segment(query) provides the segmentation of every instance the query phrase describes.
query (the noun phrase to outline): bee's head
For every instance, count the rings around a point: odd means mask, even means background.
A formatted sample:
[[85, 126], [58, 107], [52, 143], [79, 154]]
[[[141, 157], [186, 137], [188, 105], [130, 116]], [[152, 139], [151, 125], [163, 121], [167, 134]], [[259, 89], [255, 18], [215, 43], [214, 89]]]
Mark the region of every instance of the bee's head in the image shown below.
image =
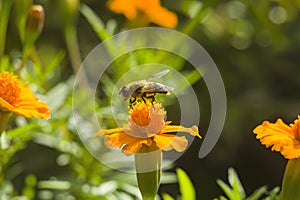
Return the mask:
[[129, 99], [131, 95], [127, 86], [123, 86], [120, 90], [119, 93], [123, 98], [124, 102], [125, 101]]

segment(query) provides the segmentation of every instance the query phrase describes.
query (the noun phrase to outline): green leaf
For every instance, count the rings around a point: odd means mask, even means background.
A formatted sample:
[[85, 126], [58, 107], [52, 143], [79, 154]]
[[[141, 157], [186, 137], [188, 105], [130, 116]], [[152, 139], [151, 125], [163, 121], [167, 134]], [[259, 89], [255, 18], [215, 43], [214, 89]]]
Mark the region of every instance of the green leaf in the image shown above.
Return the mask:
[[224, 182], [222, 180], [218, 179], [217, 182], [217, 183], [229, 199], [233, 199], [234, 197], [232, 189]]
[[25, 179], [25, 186], [22, 191], [22, 195], [27, 197], [29, 199], [34, 199], [37, 180], [36, 176], [33, 174], [28, 174]]
[[11, 141], [11, 137], [7, 136], [6, 132], [5, 131], [1, 134], [0, 139], [0, 146], [1, 150], [5, 150], [9, 148], [10, 146]]
[[196, 195], [195, 190], [191, 181], [188, 176], [183, 170], [178, 168], [176, 170], [178, 177], [179, 186], [182, 197], [182, 200], [192, 200], [196, 199]]
[[105, 26], [104, 23], [99, 16], [96, 15], [96, 14], [91, 8], [84, 4], [82, 4], [80, 8], [80, 10], [83, 15], [89, 23], [100, 39], [103, 40], [107, 39], [112, 36], [105, 30]]
[[132, 186], [134, 185], [124, 183], [124, 181], [122, 182], [118, 182], [118, 189], [125, 191], [127, 192], [125, 193], [128, 193], [135, 197], [135, 199], [140, 198], [140, 194], [139, 189], [137, 186]]
[[12, 67], [11, 63], [10, 62], [10, 57], [6, 55], [5, 55], [1, 57], [0, 62], [0, 70], [3, 71], [9, 71], [13, 70]]
[[82, 14], [86, 19], [93, 29], [101, 41], [102, 41], [107, 40], [106, 43], [105, 44], [108, 50], [111, 55], [116, 55], [116, 52], [118, 52], [118, 50], [112, 40], [108, 40], [111, 36], [112, 37], [106, 30], [104, 24], [102, 20], [91, 8], [84, 4], [82, 4], [80, 8], [80, 11]]
[[163, 194], [162, 195], [162, 199], [165, 200], [175, 200], [173, 197], [166, 193], [165, 193]]
[[62, 190], [66, 190], [70, 189], [71, 185], [71, 183], [67, 181], [51, 180], [47, 181], [39, 181], [38, 183], [38, 187], [42, 189], [47, 189]]
[[63, 83], [59, 83], [54, 87], [47, 93], [47, 98], [46, 96], [48, 106], [51, 108], [52, 112], [55, 110], [56, 110], [65, 104], [65, 101], [67, 97], [68, 96], [71, 89], [68, 84]]
[[[197, 71], [196, 69], [188, 73], [185, 77], [189, 82], [190, 84], [194, 84], [195, 83], [203, 77], [201, 76], [203, 75], [199, 74], [198, 69]], [[205, 73], [204, 71], [203, 74]]]
[[94, 187], [93, 189], [93, 193], [97, 195], [104, 196], [110, 195], [111, 194], [118, 189], [117, 188], [118, 185], [116, 181], [108, 181], [106, 182], [105, 182], [101, 184], [97, 187]]
[[279, 200], [280, 198], [280, 187], [276, 187], [274, 188], [269, 192], [269, 196], [264, 199], [265, 200]]
[[49, 64], [45, 67], [46, 71], [46, 75], [50, 76], [49, 75], [55, 70], [55, 68], [59, 66], [59, 62], [60, 64], [64, 58], [66, 54], [67, 53], [63, 50], [59, 50], [61, 51], [58, 51], [56, 55], [51, 59], [50, 63], [47, 63]]
[[239, 179], [237, 174], [233, 168], [229, 168], [228, 171], [228, 180], [230, 184], [233, 189], [234, 199], [244, 199], [246, 195], [245, 194], [244, 188], [243, 187]]
[[31, 123], [17, 128], [12, 129], [8, 131], [7, 130], [7, 135], [13, 138], [25, 138], [34, 136], [32, 135], [34, 134], [30, 131], [38, 127], [39, 126], [35, 123]]
[[220, 199], [221, 200], [227, 200], [225, 197], [221, 196]]
[[253, 192], [253, 194], [252, 194], [246, 199], [251, 200], [255, 200], [260, 199], [261, 196], [267, 192], [267, 187], [265, 186], [261, 186], [263, 187], [260, 187]]
[[161, 184], [167, 184], [176, 183], [177, 181], [177, 179], [176, 174], [168, 172], [164, 172], [162, 175], [161, 180]]
[[127, 193], [119, 191], [115, 191], [114, 194], [115, 195], [117, 199], [128, 200], [133, 200], [137, 198], [134, 198]]

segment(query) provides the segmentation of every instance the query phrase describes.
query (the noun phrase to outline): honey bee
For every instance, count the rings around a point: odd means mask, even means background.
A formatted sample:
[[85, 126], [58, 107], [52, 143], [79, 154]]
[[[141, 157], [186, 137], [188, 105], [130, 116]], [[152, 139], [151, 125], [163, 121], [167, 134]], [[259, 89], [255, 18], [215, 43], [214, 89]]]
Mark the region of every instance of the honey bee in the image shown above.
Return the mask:
[[143, 100], [146, 104], [147, 99], [148, 100], [152, 103], [156, 101], [155, 96], [156, 93], [168, 95], [170, 90], [173, 90], [173, 88], [165, 85], [158, 82], [152, 82], [151, 80], [158, 78], [160, 78], [168, 73], [169, 71], [170, 70], [166, 69], [150, 77], [145, 80], [140, 80], [129, 83], [121, 88], [119, 92], [119, 94], [123, 97], [124, 101], [128, 100], [129, 99], [130, 106], [134, 105], [135, 102], [139, 99]]

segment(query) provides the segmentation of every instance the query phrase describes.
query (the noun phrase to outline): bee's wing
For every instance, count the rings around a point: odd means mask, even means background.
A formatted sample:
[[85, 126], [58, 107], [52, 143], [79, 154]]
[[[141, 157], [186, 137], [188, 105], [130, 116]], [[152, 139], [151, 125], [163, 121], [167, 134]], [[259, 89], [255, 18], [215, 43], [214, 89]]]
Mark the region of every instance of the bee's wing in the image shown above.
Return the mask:
[[146, 82], [148, 83], [144, 85], [142, 89], [142, 92], [155, 93], [169, 93], [170, 90], [174, 90], [174, 88], [165, 85], [157, 82]]
[[147, 78], [147, 80], [150, 80], [148, 81], [163, 77], [164, 76], [170, 71], [169, 69], [165, 69], [165, 70], [159, 72]]

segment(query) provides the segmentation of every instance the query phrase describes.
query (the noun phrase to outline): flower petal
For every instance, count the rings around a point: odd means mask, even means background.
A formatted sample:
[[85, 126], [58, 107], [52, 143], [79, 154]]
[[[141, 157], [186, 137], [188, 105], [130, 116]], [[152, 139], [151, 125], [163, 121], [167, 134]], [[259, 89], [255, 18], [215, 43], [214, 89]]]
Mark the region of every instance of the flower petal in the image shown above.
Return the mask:
[[267, 147], [273, 146], [272, 147], [272, 151], [279, 151], [285, 158], [289, 159], [296, 158], [300, 156], [300, 141], [295, 137], [295, 133], [293, 132], [292, 128], [287, 125], [280, 119], [278, 119], [275, 123], [271, 123], [267, 121], [265, 121], [254, 129], [253, 132], [257, 135], [256, 138], [261, 140], [259, 141]]
[[15, 112], [26, 117], [49, 118], [50, 116], [50, 112], [48, 107], [44, 102], [38, 101], [40, 100], [36, 97], [34, 95], [28, 88], [28, 84], [24, 84], [22, 88], [21, 86], [20, 97], [19, 102], [14, 105], [15, 108], [14, 111]]
[[5, 71], [0, 73], [0, 108], [5, 111], [9, 111], [14, 112], [22, 116], [29, 117], [46, 118], [50, 118], [50, 114], [49, 107], [45, 103], [40, 101], [32, 92], [28, 87], [29, 86], [28, 82], [22, 85], [19, 80], [17, 76]]
[[158, 148], [163, 150], [168, 151], [174, 149], [179, 152], [181, 152], [185, 150], [186, 148], [188, 143], [187, 139], [183, 136], [177, 137], [179, 136], [167, 134], [159, 134], [154, 136], [154, 140]]
[[196, 126], [192, 126], [191, 128], [187, 128], [182, 126], [174, 125], [165, 125], [161, 132], [164, 133], [168, 133], [185, 132], [190, 134], [190, 135], [199, 137], [201, 140], [201, 136], [199, 134], [198, 127]]
[[14, 111], [14, 107], [2, 98], [0, 96], [0, 109], [1, 107], [8, 110], [9, 111], [13, 112]]
[[132, 20], [136, 19], [139, 17], [141, 17], [141, 13], [146, 17], [148, 21], [152, 22], [164, 27], [169, 28], [173, 28], [177, 25], [178, 21], [177, 15], [173, 12], [170, 11], [166, 8], [161, 6], [160, 0], [110, 0], [107, 5], [113, 11], [117, 13], [123, 13], [126, 17], [127, 19]]
[[137, 10], [136, 5], [132, 2], [135, 2], [132, 0], [110, 0], [107, 5], [109, 9], [110, 9], [116, 13], [123, 13], [126, 17], [127, 18], [131, 20], [135, 18], [136, 18], [137, 14]]
[[144, 144], [148, 146], [151, 146], [152, 142], [150, 138], [140, 138], [134, 137], [125, 133], [126, 132], [120, 132], [109, 135], [108, 135], [105, 137], [106, 141], [106, 145], [110, 147], [118, 148], [122, 148], [122, 151], [127, 155], [138, 152], [142, 146], [142, 144]]
[[296, 139], [300, 140], [300, 115], [298, 115], [298, 119], [297, 119], [293, 122], [295, 123], [290, 125], [291, 127], [291, 129], [294, 134], [295, 138], [298, 138]]
[[175, 28], [178, 22], [178, 19], [176, 14], [172, 12], [165, 8], [161, 7], [158, 7], [154, 9], [149, 10], [151, 9], [144, 11], [147, 13], [147, 17], [148, 15], [150, 21], [163, 27], [170, 28]]
[[115, 133], [115, 134], [118, 133], [124, 133], [123, 129], [119, 128], [115, 128], [113, 129], [101, 130], [94, 134], [93, 137], [105, 135], [109, 135]]
[[129, 143], [123, 146], [125, 147], [122, 148], [122, 152], [127, 155], [131, 155], [130, 154], [139, 152], [142, 147], [143, 143], [144, 144], [148, 146], [151, 146], [152, 142], [152, 140], [148, 138], [144, 139], [138, 139], [134, 142]]
[[281, 153], [285, 158], [289, 159], [300, 158], [300, 142], [298, 141], [294, 141], [294, 143], [292, 145], [283, 147], [281, 151]]

